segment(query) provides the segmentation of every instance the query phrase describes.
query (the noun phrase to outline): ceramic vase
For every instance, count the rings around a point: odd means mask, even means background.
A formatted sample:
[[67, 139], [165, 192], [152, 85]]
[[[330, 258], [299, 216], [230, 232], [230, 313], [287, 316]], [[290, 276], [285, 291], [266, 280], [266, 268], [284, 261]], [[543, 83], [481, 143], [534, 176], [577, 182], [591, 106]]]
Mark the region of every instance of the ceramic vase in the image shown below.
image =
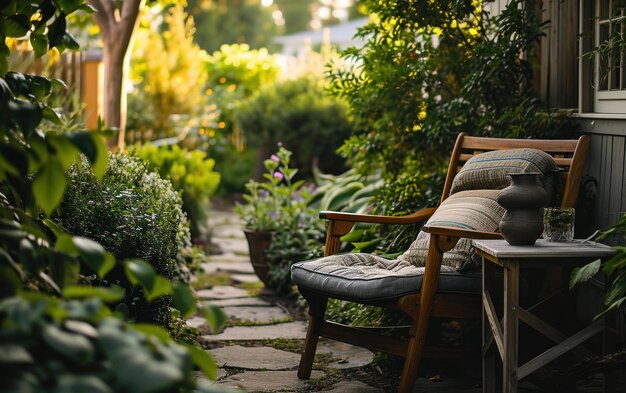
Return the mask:
[[512, 245], [533, 245], [537, 239], [541, 236], [543, 229], [543, 209], [548, 203], [548, 194], [537, 182], [540, 173], [522, 173], [518, 174], [510, 174], [511, 180], [511, 185], [500, 192], [497, 197], [497, 202], [506, 209], [505, 213], [499, 224], [500, 231], [505, 240]]
[[265, 251], [270, 246], [272, 238], [272, 232], [264, 231], [256, 231], [248, 229], [243, 229], [244, 233], [248, 242], [250, 259], [255, 273], [260, 280], [265, 284], [268, 285], [269, 281], [269, 267]]

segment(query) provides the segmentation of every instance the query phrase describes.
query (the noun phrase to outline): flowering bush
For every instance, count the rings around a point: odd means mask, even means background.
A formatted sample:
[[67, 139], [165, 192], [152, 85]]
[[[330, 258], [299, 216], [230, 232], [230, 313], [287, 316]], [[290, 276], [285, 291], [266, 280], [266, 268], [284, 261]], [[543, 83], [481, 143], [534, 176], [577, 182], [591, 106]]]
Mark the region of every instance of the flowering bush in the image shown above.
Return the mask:
[[274, 231], [280, 228], [293, 228], [304, 222], [307, 215], [316, 215], [316, 211], [307, 206], [311, 196], [308, 188], [303, 186], [303, 180], [293, 182], [298, 169], [288, 167], [293, 153], [279, 145], [279, 151], [263, 162], [267, 172], [262, 176], [268, 181], [264, 182], [258, 182], [251, 180], [246, 184], [246, 188], [249, 193], [243, 196], [247, 204], [237, 204], [236, 213], [245, 221], [245, 227], [257, 231]]
[[324, 234], [322, 221], [317, 218], [317, 210], [309, 206], [311, 199], [311, 194], [302, 180], [293, 181], [298, 169], [288, 167], [293, 153], [280, 145], [278, 152], [263, 162], [267, 171], [264, 175], [266, 182], [249, 181], [246, 186], [249, 193], [243, 196], [247, 203], [237, 205], [236, 212], [244, 220], [246, 228], [258, 231], [270, 231], [272, 235], [272, 242], [266, 253], [270, 270], [270, 279], [269, 286], [281, 293], [290, 287], [290, 267], [292, 263], [302, 260], [319, 253]]

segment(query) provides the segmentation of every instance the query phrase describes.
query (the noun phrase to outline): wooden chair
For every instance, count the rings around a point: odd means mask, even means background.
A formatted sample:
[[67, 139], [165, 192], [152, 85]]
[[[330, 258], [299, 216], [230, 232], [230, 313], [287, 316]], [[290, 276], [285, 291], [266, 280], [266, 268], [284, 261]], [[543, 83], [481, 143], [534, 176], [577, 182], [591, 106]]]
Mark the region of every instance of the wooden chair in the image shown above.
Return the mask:
[[[438, 347], [430, 351], [424, 344], [430, 317], [474, 319], [481, 318], [481, 307], [480, 292], [473, 295], [437, 292], [443, 254], [453, 248], [460, 238], [473, 238], [478, 239], [501, 238], [499, 233], [427, 225], [423, 229], [431, 235], [421, 285], [421, 290], [393, 298], [358, 302], [400, 310], [409, 316], [413, 322], [406, 340], [378, 334], [325, 320], [324, 316], [328, 298], [337, 298], [350, 301], [356, 301], [352, 296], [335, 296], [311, 287], [305, 282], [296, 283], [300, 292], [309, 304], [309, 322], [304, 351], [302, 355], [298, 375], [302, 380], [310, 377], [317, 344], [320, 336], [383, 352], [394, 354], [405, 358], [398, 392], [411, 392], [422, 356], [434, 357], [451, 356], [455, 349]], [[561, 207], [574, 207], [577, 199], [581, 177], [590, 141], [589, 136], [583, 136], [576, 140], [524, 140], [475, 137], [460, 133], [453, 149], [441, 199], [442, 203], [449, 197], [454, 177], [470, 158], [480, 153], [491, 151], [524, 148], [538, 149], [550, 154], [561, 169], [562, 191]], [[319, 214], [328, 221], [325, 257], [338, 253], [342, 236], [348, 233], [357, 222], [388, 224], [410, 224], [426, 221], [437, 209], [427, 208], [406, 216], [389, 216], [356, 214], [326, 211]]]

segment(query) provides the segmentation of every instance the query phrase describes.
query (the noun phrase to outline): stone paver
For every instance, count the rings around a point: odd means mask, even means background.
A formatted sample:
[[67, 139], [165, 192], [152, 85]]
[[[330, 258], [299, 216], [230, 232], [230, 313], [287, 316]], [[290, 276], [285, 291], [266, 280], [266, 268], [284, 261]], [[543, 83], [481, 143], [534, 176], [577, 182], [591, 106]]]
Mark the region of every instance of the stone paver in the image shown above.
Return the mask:
[[237, 345], [219, 348], [209, 351], [213, 356], [217, 363], [221, 367], [227, 367], [242, 368], [248, 370], [284, 370], [293, 369], [298, 366], [300, 359], [300, 355], [293, 353], [284, 351], [269, 347], [245, 347]]
[[311, 380], [302, 380], [298, 379], [295, 371], [247, 371], [241, 374], [232, 375], [219, 382], [217, 386], [238, 387], [246, 389], [249, 393], [262, 392], [295, 392], [299, 389], [303, 388], [307, 385], [324, 378], [325, 374], [320, 371], [312, 371]]
[[252, 274], [232, 274], [231, 277], [233, 281], [240, 283], [250, 283], [259, 282], [260, 280], [256, 275]]
[[258, 306], [237, 306], [235, 307], [223, 307], [223, 310], [231, 321], [245, 321], [268, 324], [278, 322], [283, 322], [291, 316], [282, 309], [275, 306], [266, 307]]
[[247, 297], [241, 297], [243, 298], [224, 299], [205, 301], [199, 301], [197, 306], [216, 306], [220, 307], [235, 306], [270, 306], [271, 303], [259, 298]]
[[210, 259], [214, 262], [204, 263], [201, 266], [204, 272], [208, 274], [218, 272], [240, 273], [249, 274], [254, 274], [254, 271], [250, 261], [249, 257], [245, 256], [237, 257], [239, 256], [232, 256], [225, 260], [221, 260], [222, 256], [212, 258]]
[[221, 249], [224, 254], [235, 254], [243, 252], [248, 253], [248, 242], [244, 239], [222, 238], [217, 239], [213, 239], [213, 242]]
[[372, 387], [362, 382], [358, 381], [342, 381], [332, 386], [331, 390], [325, 390], [324, 393], [384, 393], [383, 391]]
[[356, 368], [368, 365], [372, 362], [374, 354], [370, 350], [333, 340], [322, 340], [318, 345], [316, 352], [316, 354], [325, 354], [330, 355], [332, 361], [326, 364], [328, 367], [336, 369], [343, 369]]
[[[221, 389], [244, 389], [249, 392], [316, 392], [323, 388], [326, 393], [383, 393], [361, 381], [344, 378], [332, 386], [328, 386], [325, 373], [314, 369], [310, 381], [297, 379], [297, 369], [301, 355], [264, 346], [246, 347], [240, 345], [220, 346], [220, 342], [245, 341], [251, 342], [269, 339], [305, 339], [307, 324], [302, 321], [288, 322], [257, 326], [236, 326], [227, 328], [219, 334], [208, 334], [210, 329], [202, 317], [193, 317], [187, 320], [188, 325], [198, 328], [202, 334], [198, 340], [213, 347], [221, 347], [209, 350], [220, 367], [218, 371], [218, 382], [208, 382]], [[223, 253], [218, 255], [209, 255], [201, 267], [206, 274], [227, 272], [235, 283], [258, 282], [248, 256], [248, 246], [242, 230], [242, 221], [231, 211], [212, 211], [209, 220], [213, 233], [212, 240]], [[290, 316], [283, 309], [257, 297], [250, 297], [247, 291], [233, 286], [216, 286], [198, 291], [199, 305], [221, 306], [231, 321], [243, 321], [262, 324], [282, 320]], [[362, 367], [372, 362], [373, 353], [365, 349], [332, 340], [321, 339], [317, 351], [325, 367], [341, 370]], [[422, 377], [417, 380], [413, 393], [477, 393], [481, 391], [475, 380], [464, 378], [451, 378], [444, 376], [439, 383]], [[234, 375], [227, 374], [240, 369], [247, 371]], [[198, 380], [202, 381], [207, 378], [197, 373]]]
[[228, 328], [222, 333], [215, 335], [206, 335], [200, 336], [200, 339], [208, 342], [223, 341], [251, 341], [282, 338], [289, 339], [305, 339], [307, 324], [299, 320], [294, 322], [284, 323], [274, 325], [256, 326], [237, 326]]
[[248, 292], [242, 289], [231, 286], [214, 286], [213, 288], [209, 289], [198, 290], [196, 293], [199, 299], [207, 300], [218, 299], [227, 299], [242, 298], [249, 297]]

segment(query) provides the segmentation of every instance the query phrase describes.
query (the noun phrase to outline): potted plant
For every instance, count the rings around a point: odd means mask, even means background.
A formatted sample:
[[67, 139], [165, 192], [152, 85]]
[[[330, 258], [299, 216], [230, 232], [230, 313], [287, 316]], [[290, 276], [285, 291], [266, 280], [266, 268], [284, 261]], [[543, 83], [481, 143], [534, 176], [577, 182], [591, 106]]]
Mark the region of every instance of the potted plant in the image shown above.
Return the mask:
[[235, 211], [244, 222], [244, 232], [248, 242], [251, 260], [255, 273], [266, 285], [270, 285], [270, 267], [266, 251], [269, 247], [274, 237], [282, 239], [295, 233], [301, 228], [310, 224], [311, 218], [316, 216], [316, 211], [307, 205], [312, 196], [302, 180], [293, 181], [298, 169], [289, 167], [292, 153], [279, 143], [279, 150], [268, 159], [264, 160], [264, 166], [266, 171], [263, 175], [265, 182], [250, 180], [246, 185], [247, 193], [243, 196], [246, 203], [237, 205]]

